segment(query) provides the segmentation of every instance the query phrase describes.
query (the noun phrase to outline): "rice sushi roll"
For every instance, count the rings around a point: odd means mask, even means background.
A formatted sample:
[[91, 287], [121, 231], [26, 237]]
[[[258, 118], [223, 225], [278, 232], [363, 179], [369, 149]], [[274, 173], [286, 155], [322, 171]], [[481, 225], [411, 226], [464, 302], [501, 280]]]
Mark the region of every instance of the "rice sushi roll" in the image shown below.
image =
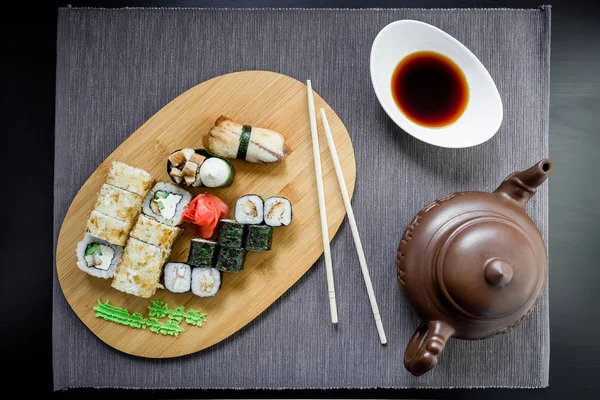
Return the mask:
[[159, 222], [171, 226], [176, 226], [180, 224], [184, 207], [191, 201], [191, 194], [185, 190], [177, 187], [170, 183], [158, 182], [150, 191], [145, 198], [143, 206], [143, 213], [155, 219]]
[[246, 253], [246, 250], [242, 248], [230, 248], [218, 246], [217, 257], [216, 256], [215, 268], [221, 271], [226, 272], [240, 272], [243, 270]]
[[141, 169], [132, 167], [121, 162], [113, 162], [108, 174], [106, 182], [111, 185], [138, 194], [143, 198], [152, 186], [154, 180], [149, 173]]
[[181, 228], [169, 226], [158, 222], [155, 220], [147, 216], [142, 214], [137, 220], [130, 234], [130, 236], [147, 243], [166, 249], [171, 248], [175, 240], [182, 230]]
[[286, 226], [290, 224], [292, 220], [292, 206], [289, 200], [283, 197], [270, 197], [264, 201], [264, 220], [266, 225], [274, 227], [282, 226]]
[[137, 296], [146, 298], [151, 297], [155, 293], [157, 289], [163, 287], [159, 282], [163, 266], [170, 254], [170, 250], [160, 248], [156, 246], [146, 243], [134, 238], [129, 238], [115, 272], [111, 286], [117, 290]]
[[227, 219], [222, 219], [219, 223], [219, 234], [217, 242], [220, 246], [234, 248], [240, 248], [244, 246], [245, 232], [244, 225], [240, 224], [235, 221]]
[[271, 250], [273, 229], [272, 227], [264, 225], [249, 225], [245, 244], [245, 249], [249, 251], [267, 251]]
[[195, 267], [200, 267], [209, 268], [213, 266], [213, 259], [216, 247], [216, 242], [204, 239], [198, 238], [193, 238], [190, 245], [190, 250], [188, 256], [188, 263]]
[[132, 221], [136, 219], [140, 213], [143, 200], [143, 197], [135, 193], [108, 184], [104, 184], [101, 188], [94, 209], [97, 211], [109, 216], [126, 221]]
[[123, 251], [123, 247], [112, 244], [104, 240], [85, 234], [83, 240], [78, 243], [76, 252], [77, 258], [77, 267], [83, 271], [93, 276], [107, 279], [113, 276]]
[[253, 163], [270, 163], [283, 161], [289, 153], [289, 149], [285, 145], [285, 138], [281, 133], [271, 130], [238, 123], [225, 116], [221, 116], [216, 121], [214, 125], [203, 139], [204, 147], [211, 152], [221, 157], [241, 159]]
[[184, 263], [167, 263], [164, 268], [164, 285], [166, 289], [174, 293], [181, 293], [188, 292], [191, 287], [191, 277], [192, 275], [190, 266]]
[[259, 195], [249, 194], [239, 198], [236, 202], [235, 211], [235, 218], [238, 223], [243, 224], [260, 224], [263, 222], [264, 210], [264, 204], [263, 200]]
[[95, 210], [93, 210], [90, 214], [86, 227], [86, 231], [93, 236], [105, 240], [110, 243], [115, 245], [124, 246], [127, 240], [132, 227], [132, 221], [124, 221], [104, 214]]
[[221, 284], [221, 274], [216, 268], [194, 268], [192, 271], [192, 278], [191, 289], [194, 294], [200, 297], [213, 297], [218, 291]]

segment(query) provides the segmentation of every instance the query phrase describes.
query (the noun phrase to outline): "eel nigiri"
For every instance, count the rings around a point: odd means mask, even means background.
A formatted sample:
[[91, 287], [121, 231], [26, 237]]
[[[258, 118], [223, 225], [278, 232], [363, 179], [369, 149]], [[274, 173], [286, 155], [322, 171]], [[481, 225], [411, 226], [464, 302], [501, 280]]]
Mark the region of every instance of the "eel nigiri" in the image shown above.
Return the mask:
[[242, 159], [252, 163], [270, 163], [283, 161], [290, 152], [285, 145], [285, 138], [281, 133], [268, 129], [243, 125], [234, 121], [227, 117], [221, 116], [216, 120], [215, 124], [203, 139], [204, 146], [209, 151], [221, 157]]

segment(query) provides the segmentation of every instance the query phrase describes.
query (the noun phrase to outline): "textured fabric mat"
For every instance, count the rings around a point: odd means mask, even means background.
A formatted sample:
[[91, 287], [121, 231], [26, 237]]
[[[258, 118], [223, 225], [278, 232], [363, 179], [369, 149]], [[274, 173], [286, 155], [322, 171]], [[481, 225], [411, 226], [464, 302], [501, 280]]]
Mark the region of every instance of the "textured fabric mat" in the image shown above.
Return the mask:
[[[414, 214], [426, 203], [457, 190], [493, 190], [508, 173], [528, 167], [548, 154], [550, 7], [533, 10], [489, 9], [368, 9], [364, 10], [322, 9], [60, 9], [58, 23], [55, 189], [55, 239], [72, 198], [98, 164], [138, 127], [178, 94], [203, 81], [228, 72], [257, 69], [277, 71], [303, 81], [311, 78], [315, 90], [332, 106], [349, 130], [356, 151], [357, 181], [353, 204], [389, 343], [386, 347], [379, 344], [350, 231], [346, 221], [331, 243], [340, 320], [337, 330], [330, 323], [326, 297], [325, 273], [322, 258], [308, 273], [256, 320], [228, 339], [200, 353], [174, 359], [155, 360], [132, 357], [111, 348], [95, 337], [69, 308], [55, 277], [53, 299], [53, 365], [55, 390], [71, 387], [204, 388], [544, 387], [548, 384], [549, 342], [548, 303], [546, 294], [527, 320], [510, 333], [483, 341], [450, 340], [437, 368], [417, 379], [402, 368], [403, 351], [418, 322], [397, 285], [395, 259], [399, 237]], [[409, 18], [431, 23], [462, 41], [488, 68], [497, 85], [504, 104], [504, 121], [496, 137], [481, 145], [465, 149], [443, 149], [424, 144], [401, 132], [381, 109], [370, 83], [369, 58], [371, 43], [379, 30], [392, 21]], [[528, 205], [528, 211], [547, 239], [548, 219], [547, 182]]]

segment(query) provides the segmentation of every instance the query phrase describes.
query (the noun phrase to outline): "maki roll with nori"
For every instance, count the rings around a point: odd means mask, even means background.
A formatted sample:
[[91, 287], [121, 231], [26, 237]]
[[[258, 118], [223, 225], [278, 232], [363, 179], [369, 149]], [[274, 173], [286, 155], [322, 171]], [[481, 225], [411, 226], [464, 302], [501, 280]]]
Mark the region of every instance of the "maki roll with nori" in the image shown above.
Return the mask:
[[216, 242], [198, 238], [196, 238], [191, 241], [189, 254], [188, 255], [188, 263], [195, 267], [201, 267], [208, 268], [212, 267], [213, 263], [213, 259], [216, 247]]
[[83, 240], [78, 243], [76, 252], [77, 256], [77, 265], [79, 269], [93, 276], [106, 279], [111, 278], [114, 274], [123, 251], [123, 247], [112, 244], [104, 240], [95, 237], [89, 234], [85, 234]]
[[214, 154], [204, 149], [198, 149], [184, 148], [174, 152], [168, 157], [167, 166], [167, 171], [171, 178], [175, 183], [190, 187], [198, 187], [221, 188], [228, 187], [233, 183], [235, 175], [235, 169], [229, 161]]
[[268, 251], [271, 249], [273, 229], [272, 227], [263, 225], [249, 225], [245, 245], [245, 249], [249, 251]]
[[283, 197], [278, 197], [274, 196], [265, 200], [264, 205], [264, 218], [265, 224], [273, 227], [286, 226], [290, 224], [292, 220], [292, 206], [290, 201]]
[[235, 221], [227, 219], [222, 219], [219, 224], [219, 236], [217, 241], [219, 245], [223, 247], [234, 248], [242, 248], [244, 244], [245, 232], [244, 225], [240, 224]]
[[260, 224], [263, 222], [264, 210], [264, 204], [263, 200], [259, 195], [249, 194], [239, 198], [236, 202], [235, 211], [235, 218], [238, 223], [243, 224]]
[[216, 268], [194, 268], [192, 272], [192, 278], [191, 289], [194, 294], [200, 297], [212, 297], [218, 292], [221, 282], [221, 274]]
[[215, 264], [215, 268], [221, 271], [226, 272], [241, 272], [243, 269], [246, 254], [246, 250], [242, 248], [230, 248], [218, 246], [218, 250]]
[[171, 226], [176, 226], [180, 224], [183, 212], [185, 206], [189, 204], [191, 200], [191, 194], [188, 192], [169, 183], [158, 182], [147, 195], [144, 201], [143, 208], [143, 213], [155, 219], [159, 222]]
[[190, 266], [184, 263], [167, 263], [164, 268], [164, 285], [166, 289], [174, 293], [181, 293], [188, 292], [191, 287], [192, 272]]

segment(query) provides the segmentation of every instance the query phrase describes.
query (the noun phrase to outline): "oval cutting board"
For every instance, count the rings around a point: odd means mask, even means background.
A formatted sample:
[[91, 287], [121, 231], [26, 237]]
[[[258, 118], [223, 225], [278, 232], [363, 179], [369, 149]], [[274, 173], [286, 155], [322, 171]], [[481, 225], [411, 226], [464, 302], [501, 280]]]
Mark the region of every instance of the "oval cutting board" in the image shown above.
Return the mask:
[[[91, 175], [74, 198], [63, 222], [57, 243], [56, 258], [58, 278], [65, 297], [76, 314], [93, 333], [110, 346], [132, 355], [155, 358], [176, 357], [199, 351], [220, 342], [252, 321], [297, 281], [315, 262], [323, 251], [307, 102], [306, 85], [294, 79], [277, 73], [263, 71], [247, 71], [220, 76], [193, 87], [162, 108], [116, 149]], [[222, 113], [238, 122], [272, 129], [282, 132], [293, 151], [282, 164], [259, 165], [233, 160], [237, 174], [233, 185], [225, 189], [192, 189], [192, 195], [208, 191], [217, 195], [230, 206], [230, 218], [237, 198], [248, 193], [255, 193], [265, 197], [276, 195], [287, 197], [293, 204], [294, 219], [290, 226], [274, 229], [272, 252], [249, 253], [242, 273], [224, 273], [221, 289], [213, 298], [199, 298], [191, 293], [175, 294], [159, 289], [152, 299], [163, 300], [172, 308], [183, 305], [207, 314], [207, 321], [202, 327], [188, 326], [185, 321], [180, 324], [186, 330], [177, 337], [165, 336], [141, 329], [134, 329], [96, 318], [93, 308], [99, 299], [147, 316], [150, 301], [120, 292], [110, 287], [110, 281], [89, 276], [76, 267], [75, 245], [83, 238], [86, 222], [112, 161], [118, 160], [147, 171], [158, 181], [171, 181], [165, 170], [166, 158], [174, 150], [185, 147], [201, 148], [202, 137]], [[346, 214], [319, 117], [320, 144], [330, 237], [335, 234]], [[315, 106], [326, 110], [350, 194], [354, 191], [356, 168], [352, 143], [343, 123], [323, 99], [315, 94]], [[188, 224], [174, 245], [169, 261], [186, 262], [190, 241], [195, 235], [195, 228]], [[328, 308], [325, 274], [323, 270], [322, 297], [313, 300]]]

